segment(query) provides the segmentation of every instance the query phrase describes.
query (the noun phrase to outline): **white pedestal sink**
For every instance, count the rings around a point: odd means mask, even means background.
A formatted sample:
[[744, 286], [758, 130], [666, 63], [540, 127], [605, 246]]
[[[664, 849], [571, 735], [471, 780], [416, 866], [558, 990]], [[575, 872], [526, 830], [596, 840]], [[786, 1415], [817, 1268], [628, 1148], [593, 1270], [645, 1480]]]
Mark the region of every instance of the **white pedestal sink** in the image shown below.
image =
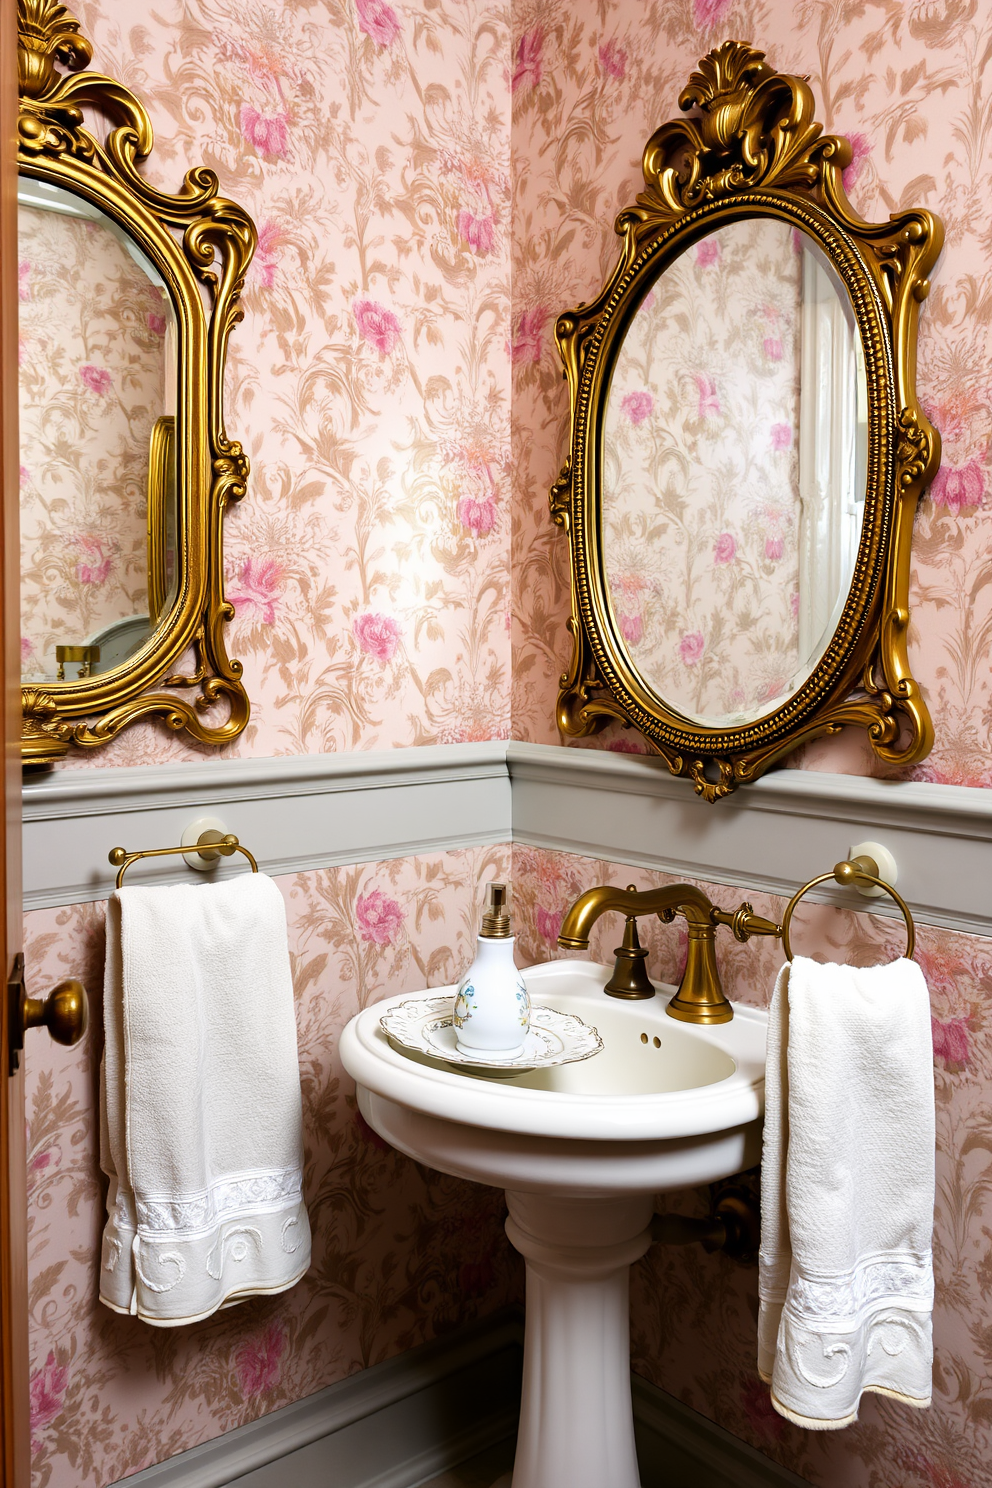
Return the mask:
[[663, 1012], [673, 988], [648, 1001], [620, 1002], [602, 991], [612, 968], [563, 959], [523, 972], [532, 1000], [574, 1014], [597, 1026], [605, 1045], [591, 1060], [497, 1081], [443, 1070], [395, 1052], [378, 1026], [381, 1013], [403, 997], [372, 1005], [349, 1023], [341, 1037], [341, 1060], [357, 1083], [360, 1109], [371, 1126], [397, 1149], [442, 1172], [506, 1189], [508, 1238], [526, 1260], [526, 1325], [523, 1400], [512, 1488], [639, 1488], [630, 1393], [628, 1267], [649, 1248], [654, 1194], [727, 1178], [759, 1161], [767, 1015], [739, 1004], [730, 1023], [706, 1027], [677, 1022]]

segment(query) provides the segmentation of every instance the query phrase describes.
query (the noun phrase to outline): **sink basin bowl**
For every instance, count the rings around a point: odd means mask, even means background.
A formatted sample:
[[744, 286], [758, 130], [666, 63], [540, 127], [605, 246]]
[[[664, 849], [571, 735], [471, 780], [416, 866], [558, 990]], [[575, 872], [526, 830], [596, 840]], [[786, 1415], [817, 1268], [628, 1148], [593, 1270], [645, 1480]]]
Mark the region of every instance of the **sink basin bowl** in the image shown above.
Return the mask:
[[638, 1488], [629, 1379], [628, 1266], [648, 1250], [655, 1193], [720, 1180], [756, 1164], [760, 1157], [767, 1019], [764, 1012], [737, 1004], [729, 1024], [698, 1026], [670, 1020], [663, 1009], [674, 989], [656, 985], [661, 996], [627, 1003], [604, 994], [611, 967], [560, 959], [522, 972], [532, 1000], [578, 1016], [598, 1029], [605, 1047], [585, 1061], [498, 1079], [453, 1070], [394, 1051], [378, 1023], [383, 1011], [404, 997], [372, 1005], [351, 1021], [341, 1035], [341, 1061], [357, 1083], [360, 1109], [371, 1126], [397, 1149], [440, 1171], [506, 1190], [509, 1238], [527, 1261], [527, 1314], [523, 1404], [512, 1488]]
[[597, 1027], [605, 1048], [592, 1059], [498, 1080], [459, 1073], [417, 1061], [392, 1049], [378, 1023], [383, 1011], [403, 997], [372, 1005], [348, 1024], [341, 1037], [341, 1059], [359, 1086], [359, 1104], [367, 1122], [401, 1151], [439, 1170], [494, 1186], [575, 1195], [648, 1194], [710, 1182], [752, 1166], [760, 1158], [760, 1120], [763, 1109], [766, 1014], [738, 1005], [731, 1023], [705, 1027], [676, 1022], [663, 1012], [672, 988], [645, 1002], [620, 1002], [602, 991], [612, 969], [583, 961], [560, 960], [537, 966], [522, 973], [532, 1000], [578, 1016]]

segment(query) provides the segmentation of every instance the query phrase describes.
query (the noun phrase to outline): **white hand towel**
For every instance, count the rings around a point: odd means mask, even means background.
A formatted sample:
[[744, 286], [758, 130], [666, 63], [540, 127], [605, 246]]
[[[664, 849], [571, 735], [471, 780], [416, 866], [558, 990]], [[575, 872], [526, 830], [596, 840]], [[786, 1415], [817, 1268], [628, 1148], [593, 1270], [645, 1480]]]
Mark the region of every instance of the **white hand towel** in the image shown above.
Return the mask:
[[759, 1263], [758, 1373], [771, 1384], [773, 1405], [787, 1419], [810, 1429], [836, 1429], [856, 1421], [861, 1392], [873, 1391], [921, 1408], [930, 1405], [932, 1384], [932, 1245], [935, 1134], [933, 1060], [928, 990], [919, 966], [905, 959], [870, 969], [818, 964], [798, 956], [779, 972], [769, 1018], [762, 1184], [762, 1230]]
[[101, 1069], [101, 1165], [110, 1180], [101, 1272], [101, 1299], [108, 1307], [165, 1327], [195, 1321], [250, 1295], [283, 1291], [301, 1278], [310, 1265], [310, 1228], [302, 1194], [302, 1109], [295, 1019], [284, 904], [275, 882], [260, 873], [205, 886], [125, 887], [113, 895], [108, 906], [105, 988], [105, 1051]]

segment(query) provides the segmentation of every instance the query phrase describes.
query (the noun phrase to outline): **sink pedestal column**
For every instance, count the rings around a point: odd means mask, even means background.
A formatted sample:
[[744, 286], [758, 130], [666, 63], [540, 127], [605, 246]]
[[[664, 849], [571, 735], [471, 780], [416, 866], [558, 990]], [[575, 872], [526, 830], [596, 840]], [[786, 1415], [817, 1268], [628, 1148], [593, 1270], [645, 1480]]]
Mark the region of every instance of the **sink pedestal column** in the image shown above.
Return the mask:
[[512, 1488], [641, 1488], [635, 1452], [630, 1377], [629, 1322], [629, 1266], [649, 1249], [653, 1198], [648, 1195], [587, 1198], [507, 1191], [507, 1235], [526, 1260], [526, 1324], [522, 1406]]

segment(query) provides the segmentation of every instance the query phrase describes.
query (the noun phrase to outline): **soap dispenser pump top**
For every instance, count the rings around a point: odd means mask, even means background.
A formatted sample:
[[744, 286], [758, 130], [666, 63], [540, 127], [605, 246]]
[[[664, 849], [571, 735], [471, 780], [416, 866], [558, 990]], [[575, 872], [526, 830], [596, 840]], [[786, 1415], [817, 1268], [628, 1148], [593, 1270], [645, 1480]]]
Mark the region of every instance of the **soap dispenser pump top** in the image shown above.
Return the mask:
[[508, 885], [494, 882], [487, 885], [486, 904], [478, 937], [476, 957], [459, 986], [454, 1003], [453, 1020], [459, 1052], [485, 1061], [515, 1058], [521, 1054], [530, 1023], [530, 1004], [525, 985], [513, 959], [515, 941], [511, 927]]

